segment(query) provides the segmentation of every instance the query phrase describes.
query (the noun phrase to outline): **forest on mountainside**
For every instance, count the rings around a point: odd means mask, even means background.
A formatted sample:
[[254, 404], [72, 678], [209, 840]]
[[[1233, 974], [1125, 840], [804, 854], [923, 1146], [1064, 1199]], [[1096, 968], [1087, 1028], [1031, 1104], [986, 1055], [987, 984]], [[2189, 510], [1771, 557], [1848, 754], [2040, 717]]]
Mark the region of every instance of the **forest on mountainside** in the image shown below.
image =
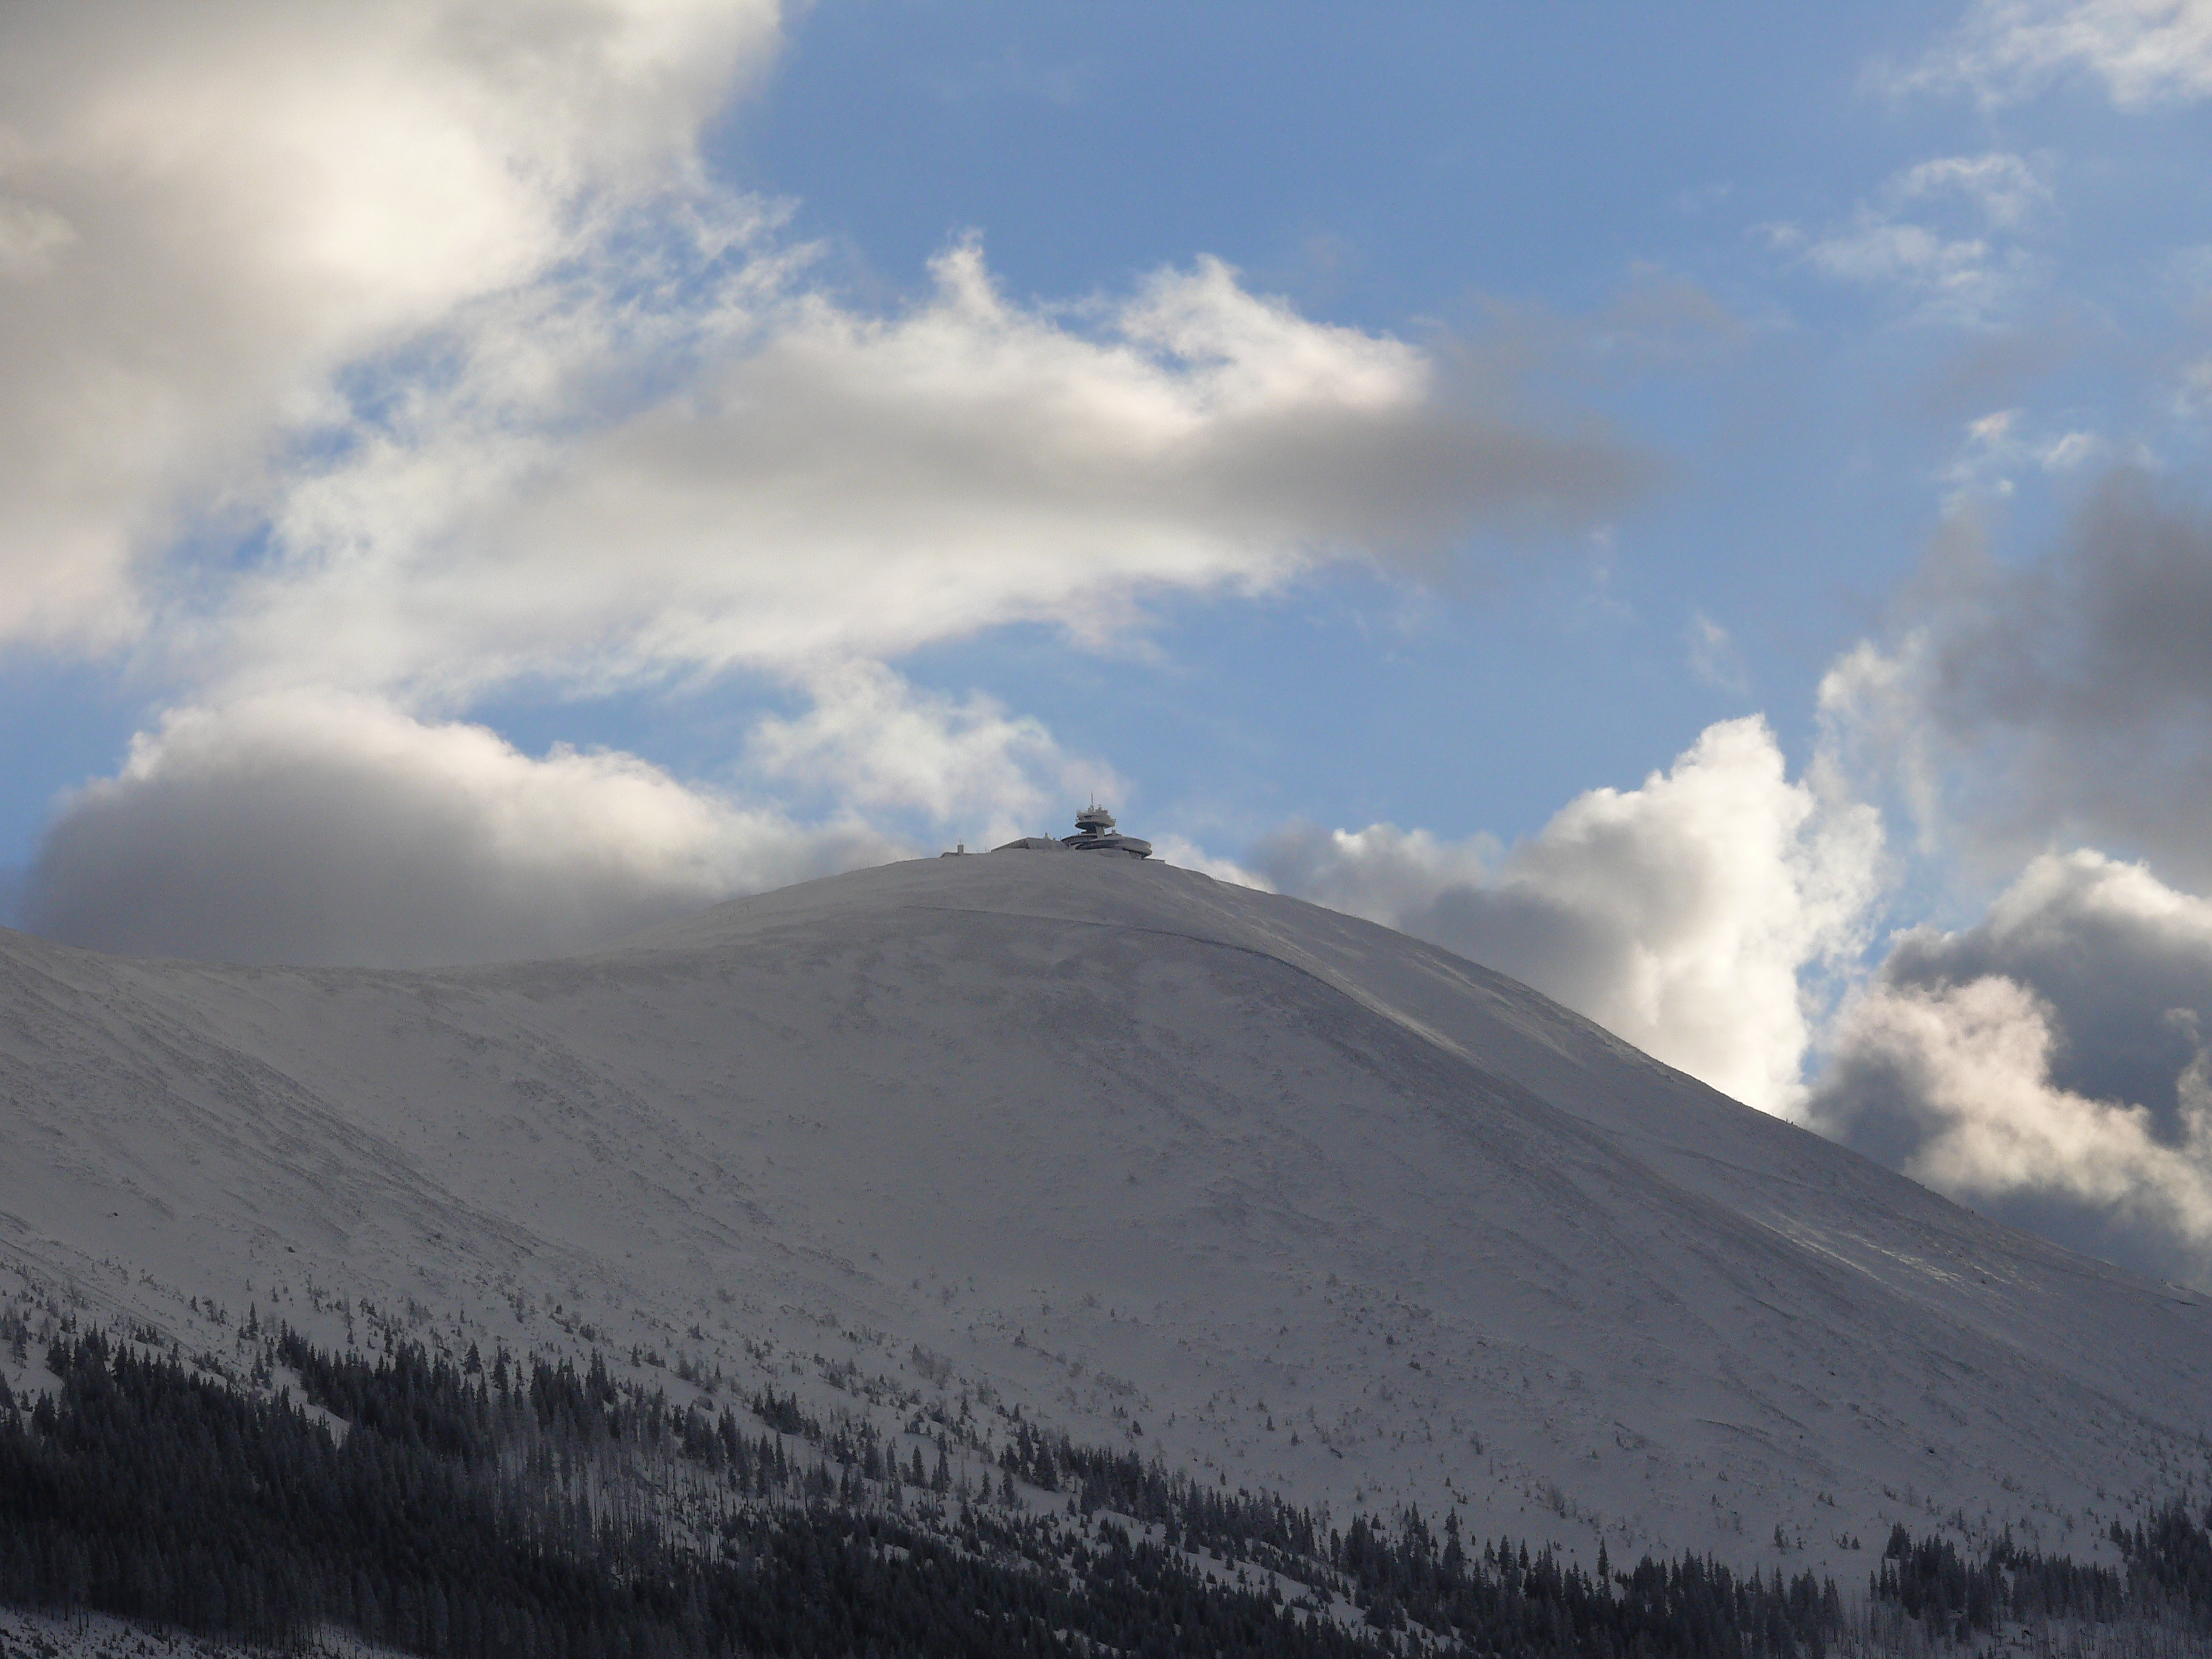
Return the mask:
[[954, 1474], [949, 1434], [902, 1449], [868, 1425], [823, 1424], [772, 1392], [713, 1415], [612, 1377], [604, 1364], [445, 1358], [404, 1342], [376, 1358], [324, 1352], [282, 1328], [264, 1335], [264, 1368], [297, 1377], [302, 1399], [198, 1374], [154, 1343], [88, 1330], [55, 1341], [46, 1358], [59, 1389], [0, 1410], [0, 1604], [112, 1613], [149, 1624], [286, 1646], [327, 1622], [410, 1652], [461, 1658], [654, 1659], [726, 1655], [1335, 1655], [1427, 1649], [1559, 1656], [1820, 1656], [1835, 1647], [1966, 1640], [2014, 1620], [2212, 1635], [2212, 1517], [2172, 1507], [2149, 1525], [2113, 1533], [2125, 1568], [2079, 1565], [1997, 1542], [1977, 1554], [1897, 1528], [1858, 1606], [1811, 1575], [1742, 1574], [1699, 1557], [1589, 1572], [1513, 1541], [1463, 1539], [1457, 1516], [1355, 1517], [1342, 1531], [1269, 1495], [1215, 1491], [1132, 1454], [1084, 1447], [1021, 1422], [1000, 1449], [996, 1480]]

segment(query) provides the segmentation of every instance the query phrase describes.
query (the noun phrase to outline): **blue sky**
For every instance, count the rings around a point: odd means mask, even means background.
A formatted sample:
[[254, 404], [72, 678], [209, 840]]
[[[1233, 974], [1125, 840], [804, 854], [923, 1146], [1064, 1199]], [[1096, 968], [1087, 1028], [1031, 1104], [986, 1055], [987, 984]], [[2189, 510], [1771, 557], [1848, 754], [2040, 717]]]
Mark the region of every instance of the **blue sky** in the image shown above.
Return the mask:
[[618, 0], [370, 7], [110, 3], [15, 8], [0, 34], [0, 888], [16, 926], [104, 949], [251, 960], [410, 964], [580, 948], [704, 902], [860, 863], [1060, 828], [1094, 788], [1173, 859], [1373, 916], [1521, 975], [1672, 1062], [1977, 1203], [2157, 1273], [2212, 1274], [2212, 538], [2204, 474], [2212, 398], [2212, 4], [2203, 0], [1964, 0], [1912, 6], [1087, 7]]
[[[1008, 291], [1051, 301], [1076, 297], [1211, 252], [1313, 316], [1408, 337], [1485, 343], [1501, 306], [1575, 330], [1644, 287], [1695, 282], [1767, 308], [1787, 282], [1749, 228], [1795, 204], [1850, 198], [1888, 119], [1834, 73], [1836, 56], [1889, 43], [1876, 15], [1841, 40], [1775, 41], [1769, 13], [1712, 14], [1689, 40], [1666, 9], [1434, 8], [1377, 21], [1322, 9], [1158, 9], [858, 8], [816, 10], [797, 25], [787, 65], [717, 149], [734, 179], [796, 198], [799, 232], [829, 238], [865, 281], [896, 297], [951, 234], [975, 228]], [[1610, 416], [1674, 477], [1615, 530], [1608, 544], [1477, 549], [1443, 593], [1416, 595], [1352, 580], [1251, 607], [1191, 606], [1157, 636], [1176, 672], [1136, 688], [1141, 720], [1096, 710], [1094, 663], [1056, 678], [1052, 641], [977, 641], [927, 671], [947, 685], [977, 679], [1020, 707], [1026, 686], [1066, 687], [1054, 726], [1114, 755], [1145, 751], [1147, 804], [1248, 818], [1291, 811], [1327, 823], [1381, 817], [1525, 833], [1591, 781], [1632, 783], [1745, 696], [1705, 685], [1686, 671], [1682, 636], [1694, 611], [1735, 613], [1747, 663], [1789, 696], [1802, 728], [1812, 678], [1854, 625], [1843, 611], [1856, 572], [1861, 613], [1911, 555], [1911, 514], [1928, 511], [1924, 487], [1881, 503], [1901, 519], [1881, 548], [1806, 546], [1805, 486], [1835, 488], [1854, 434], [1832, 428], [1827, 399], [1805, 399], [1791, 442], [1768, 447], [1753, 428], [1769, 374], [1746, 356], [1820, 354], [1804, 319], [1776, 315], [1773, 342], [1687, 342], [1688, 366], [1560, 362], [1556, 395], [1577, 417]], [[1847, 165], [1836, 142], [1847, 125], [1862, 129]], [[1225, 777], [1241, 800], [1212, 801]]]
[[[2205, 182], [2186, 166], [2202, 112], [2121, 112], [2080, 74], [2016, 103], [1895, 92], [1884, 71], [1922, 59], [1960, 17], [1925, 7], [1848, 7], [1782, 22], [1769, 8], [1411, 8], [1382, 19], [1326, 9], [859, 6], [817, 8], [796, 20], [779, 70], [719, 130], [711, 153], [733, 184], [790, 198], [796, 234], [827, 242], [842, 279], [895, 307], [950, 237], [973, 228], [1009, 294], [1061, 304], [1212, 252], [1313, 317], [1469, 349], [1522, 350], [1532, 316], [1571, 337], [1627, 321], [1654, 338], [1570, 341], [1535, 371], [1569, 417], [1608, 419], [1665, 477], [1597, 543], [1472, 546], [1431, 593], [1348, 579], [1243, 606], [1171, 605], [1151, 634], [1165, 672], [1117, 674], [1129, 700], [1099, 698], [1100, 662], [1068, 659], [1051, 636], [962, 641], [911, 671], [948, 690], [980, 684], [1016, 708], [1047, 709], [1056, 734], [1117, 760], [1148, 806], [1233, 836], [1275, 813], [1529, 834], [1581, 787], [1633, 784], [1723, 715], [1762, 711], [1798, 755], [1814, 742], [1814, 686], [1836, 654], [1870, 629], [1933, 534], [1969, 422], [2031, 394], [2047, 423], [2162, 424], [2111, 359], [2185, 346], [2179, 298], [2143, 258], [2148, 225], [2205, 222]], [[2051, 182], [2031, 238], [2042, 270], [1968, 319], [1940, 318], [1910, 285], [1836, 280], [1773, 240], [1782, 225], [1815, 237], [1847, 225], [1899, 175], [1933, 157], [2024, 154]], [[2030, 547], [2065, 501], [2036, 478], [2015, 480], [2008, 530]], [[1727, 630], [1727, 665], [1701, 675], [1689, 642], [1702, 617]], [[1969, 381], [2004, 347], [2029, 362], [1988, 392]]]

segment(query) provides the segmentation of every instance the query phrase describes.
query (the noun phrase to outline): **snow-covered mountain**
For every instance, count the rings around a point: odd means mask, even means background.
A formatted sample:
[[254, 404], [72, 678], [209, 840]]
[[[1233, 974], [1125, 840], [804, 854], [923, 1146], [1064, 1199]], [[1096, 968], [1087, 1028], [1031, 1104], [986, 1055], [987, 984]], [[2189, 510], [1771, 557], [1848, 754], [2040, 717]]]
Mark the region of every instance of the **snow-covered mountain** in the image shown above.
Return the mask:
[[976, 1401], [1336, 1513], [1456, 1507], [1477, 1535], [1551, 1539], [1582, 1559], [1698, 1549], [1735, 1559], [1860, 1573], [1890, 1519], [1994, 1527], [2081, 1556], [2112, 1517], [2204, 1480], [2212, 1413], [2212, 1313], [2193, 1292], [2150, 1284], [1978, 1218], [1846, 1151], [1726, 1099], [1513, 981], [1374, 925], [1152, 862], [1015, 851], [897, 864], [732, 902], [604, 952], [555, 961], [416, 973], [225, 968], [116, 959], [0, 933], [0, 1249], [28, 1284], [69, 1288], [94, 1311], [214, 1351], [252, 1306], [332, 1344], [393, 1325], [454, 1349], [599, 1350], [687, 1390], [697, 1375], [852, 1404], [872, 1376]]

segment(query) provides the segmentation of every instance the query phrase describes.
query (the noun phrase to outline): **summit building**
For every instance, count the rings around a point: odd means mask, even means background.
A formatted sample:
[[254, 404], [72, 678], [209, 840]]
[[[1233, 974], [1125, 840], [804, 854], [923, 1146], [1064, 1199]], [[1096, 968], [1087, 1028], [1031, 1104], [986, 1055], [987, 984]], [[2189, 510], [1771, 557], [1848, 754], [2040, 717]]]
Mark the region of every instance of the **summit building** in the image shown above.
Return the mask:
[[1120, 855], [1140, 860], [1150, 857], [1153, 850], [1149, 842], [1118, 833], [1110, 811], [1093, 801], [1076, 817], [1077, 834], [1056, 839], [1047, 836], [1024, 837], [1005, 844], [993, 851], [1026, 850], [1050, 851], [1072, 850]]

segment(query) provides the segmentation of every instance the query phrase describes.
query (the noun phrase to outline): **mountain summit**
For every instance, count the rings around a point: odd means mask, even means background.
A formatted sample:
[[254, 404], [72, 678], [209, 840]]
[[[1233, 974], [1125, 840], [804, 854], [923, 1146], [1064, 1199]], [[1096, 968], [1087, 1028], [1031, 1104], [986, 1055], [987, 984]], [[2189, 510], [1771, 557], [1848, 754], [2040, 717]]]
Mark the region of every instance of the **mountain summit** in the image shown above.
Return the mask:
[[1836, 1146], [1730, 1101], [1516, 983], [1385, 928], [1147, 860], [1014, 852], [896, 864], [731, 902], [605, 951], [553, 961], [415, 973], [228, 968], [119, 959], [0, 934], [1, 1243], [27, 1281], [67, 1282], [88, 1307], [204, 1345], [252, 1309], [332, 1343], [364, 1337], [368, 1309], [454, 1351], [605, 1352], [615, 1363], [771, 1382], [819, 1408], [884, 1379], [914, 1397], [994, 1404], [1087, 1443], [1134, 1449], [1215, 1484], [1380, 1514], [1408, 1502], [1590, 1559], [1686, 1549], [1863, 1571], [1851, 1541], [1945, 1515], [2082, 1553], [2111, 1520], [2201, 1474], [2212, 1385], [2212, 1316], [2192, 1292], [2149, 1284], [1978, 1218]]

